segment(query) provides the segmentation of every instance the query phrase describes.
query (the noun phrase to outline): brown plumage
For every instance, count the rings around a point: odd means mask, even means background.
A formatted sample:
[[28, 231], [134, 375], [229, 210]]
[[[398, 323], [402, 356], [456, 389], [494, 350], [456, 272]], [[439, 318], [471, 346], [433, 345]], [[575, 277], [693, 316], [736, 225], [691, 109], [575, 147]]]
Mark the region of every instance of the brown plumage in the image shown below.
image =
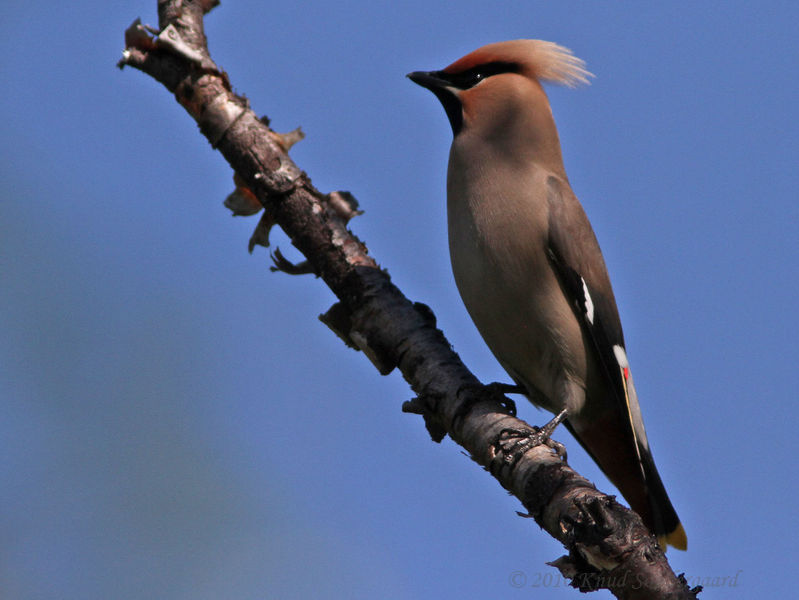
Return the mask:
[[627, 358], [618, 311], [603, 257], [588, 219], [570, 187], [563, 163], [558, 135], [542, 80], [572, 86], [589, 81], [583, 62], [558, 44], [536, 40], [516, 40], [486, 45], [439, 71], [410, 73], [409, 78], [435, 93], [447, 112], [454, 134], [448, 170], [447, 203], [450, 254], [456, 283], [470, 315], [490, 349], [512, 378], [524, 387], [533, 402], [553, 412], [568, 409], [567, 426], [662, 543], [685, 549], [688, 542], [652, 459]]

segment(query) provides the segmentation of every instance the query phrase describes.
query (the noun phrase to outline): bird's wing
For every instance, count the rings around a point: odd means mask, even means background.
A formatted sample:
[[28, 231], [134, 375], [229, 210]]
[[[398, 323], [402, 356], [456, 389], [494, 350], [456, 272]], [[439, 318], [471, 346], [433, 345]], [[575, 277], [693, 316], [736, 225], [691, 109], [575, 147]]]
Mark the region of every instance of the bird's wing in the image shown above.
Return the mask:
[[551, 176], [548, 181], [549, 228], [548, 251], [552, 262], [561, 279], [575, 311], [593, 343], [600, 363], [606, 375], [610, 386], [630, 424], [639, 460], [645, 460], [644, 455], [649, 453], [649, 447], [626, 353], [621, 325], [615, 300], [607, 271], [596, 237], [582, 208], [568, 185], [557, 177]]
[[562, 281], [576, 313], [593, 344], [611, 390], [618, 403], [618, 419], [604, 420], [595, 424], [601, 430], [592, 433], [584, 430], [582, 435], [571, 428], [576, 437], [605, 472], [615, 471], [624, 480], [614, 481], [632, 504], [635, 500], [637, 484], [626, 475], [619, 474], [622, 456], [596, 456], [594, 450], [602, 450], [601, 445], [592, 447], [584, 437], [589, 436], [594, 441], [612, 435], [611, 428], [621, 426], [620, 435], [630, 435], [638, 459], [637, 465], [646, 489], [646, 503], [636, 502], [639, 513], [648, 514], [651, 526], [663, 544], [667, 543], [684, 550], [687, 544], [685, 533], [672, 506], [659, 475], [649, 446], [624, 344], [622, 329], [615, 300], [606, 267], [596, 237], [582, 208], [567, 183], [552, 175], [548, 180], [549, 228], [548, 251], [552, 262]]

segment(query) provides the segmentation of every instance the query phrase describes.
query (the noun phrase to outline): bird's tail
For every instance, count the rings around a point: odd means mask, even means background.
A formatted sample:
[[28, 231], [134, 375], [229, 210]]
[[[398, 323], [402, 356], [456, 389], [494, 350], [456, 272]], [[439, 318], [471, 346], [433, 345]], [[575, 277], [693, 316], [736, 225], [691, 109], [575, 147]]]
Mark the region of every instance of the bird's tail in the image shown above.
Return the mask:
[[669, 545], [681, 550], [687, 550], [687, 536], [676, 512], [672, 505], [656, 467], [651, 452], [648, 448], [641, 453], [641, 466], [644, 474], [645, 484], [648, 490], [648, 500], [653, 523], [651, 527], [656, 534], [661, 548], [665, 550]]
[[670, 545], [681, 550], [687, 549], [687, 537], [656, 468], [651, 452], [648, 447], [637, 446], [634, 451], [630, 446], [636, 443], [625, 415], [620, 415], [614, 411], [609, 411], [601, 415], [593, 416], [589, 422], [580, 422], [576, 428], [574, 423], [566, 422], [567, 427], [629, 503], [631, 508], [641, 517], [645, 524], [657, 537], [662, 548]]
[[660, 546], [664, 549], [669, 545], [681, 550], [687, 550], [687, 536], [672, 505], [656, 467], [649, 445], [631, 372], [624, 349], [620, 346], [614, 346], [624, 393], [627, 417], [631, 430], [645, 485], [648, 491], [647, 495], [652, 517], [652, 528], [658, 538]]

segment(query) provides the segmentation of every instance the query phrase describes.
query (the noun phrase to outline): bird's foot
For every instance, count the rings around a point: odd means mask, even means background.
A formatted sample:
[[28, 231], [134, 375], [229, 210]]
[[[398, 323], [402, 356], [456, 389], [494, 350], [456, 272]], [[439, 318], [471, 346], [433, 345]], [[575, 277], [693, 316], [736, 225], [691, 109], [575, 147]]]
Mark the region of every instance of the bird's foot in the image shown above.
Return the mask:
[[542, 427], [534, 427], [530, 429], [524, 429], [506, 428], [500, 431], [494, 445], [504, 454], [506, 463], [513, 467], [529, 449], [543, 444], [552, 449], [565, 462], [567, 455], [565, 447], [560, 443], [550, 438], [552, 434], [559, 424], [563, 422], [568, 415], [565, 409]]
[[514, 394], [527, 395], [527, 390], [522, 385], [499, 382], [493, 382], [483, 386], [486, 388], [493, 394]]
[[[458, 407], [453, 417], [453, 423], [463, 418], [471, 411], [475, 404], [483, 401], [490, 400], [495, 402], [501, 406], [509, 415], [516, 416], [516, 403], [503, 395], [506, 393], [523, 393], [521, 387], [509, 384], [497, 383], [492, 383], [485, 385], [477, 383], [475, 384], [466, 384], [460, 387], [457, 393], [458, 396], [465, 392], [469, 392], [466, 399], [463, 400]], [[519, 391], [516, 392], [517, 387]]]

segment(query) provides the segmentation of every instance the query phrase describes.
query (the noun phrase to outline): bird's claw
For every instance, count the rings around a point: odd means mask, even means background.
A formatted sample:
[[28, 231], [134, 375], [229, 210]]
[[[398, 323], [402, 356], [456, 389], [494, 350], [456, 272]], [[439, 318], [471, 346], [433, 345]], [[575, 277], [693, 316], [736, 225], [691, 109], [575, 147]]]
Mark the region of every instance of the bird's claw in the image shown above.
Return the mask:
[[560, 443], [550, 438], [557, 426], [568, 416], [565, 409], [542, 427], [535, 427], [528, 429], [504, 428], [498, 434], [494, 445], [501, 450], [507, 464], [513, 467], [529, 449], [543, 444], [552, 449], [562, 460], [566, 461], [566, 448]]
[[497, 403], [511, 416], [516, 416], [516, 406], [515, 402], [504, 395], [506, 393], [511, 393], [509, 384], [493, 383], [485, 385], [477, 383], [475, 384], [465, 384], [459, 389], [456, 395], [460, 396], [460, 394], [466, 391], [471, 392], [467, 398], [461, 402], [453, 417], [453, 422], [463, 418], [471, 411], [475, 404], [485, 400], [491, 400]]

